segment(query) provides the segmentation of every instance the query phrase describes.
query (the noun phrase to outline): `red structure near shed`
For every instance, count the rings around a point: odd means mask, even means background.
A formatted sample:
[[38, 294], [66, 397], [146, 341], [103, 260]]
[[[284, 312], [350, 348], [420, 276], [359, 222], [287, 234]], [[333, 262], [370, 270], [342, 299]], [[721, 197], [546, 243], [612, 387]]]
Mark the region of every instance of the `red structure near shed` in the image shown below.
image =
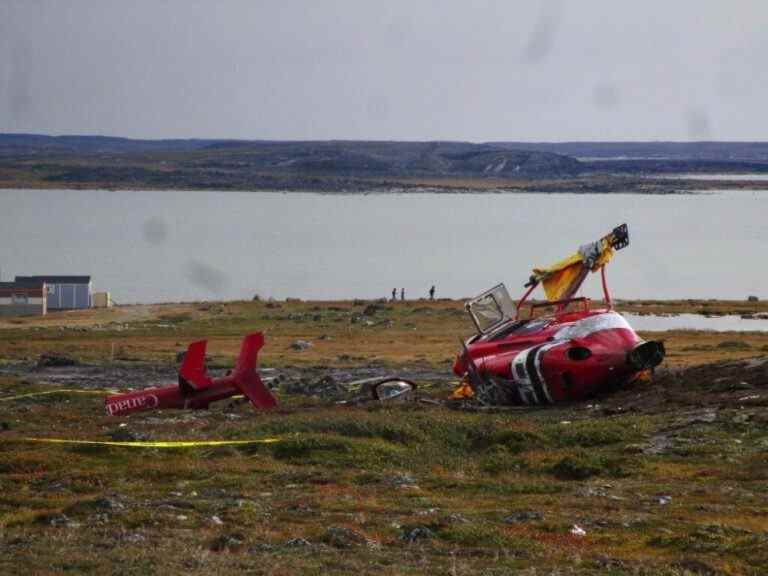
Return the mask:
[[47, 289], [44, 282], [36, 286], [25, 285], [21, 285], [14, 282], [0, 282], [0, 316], [4, 317], [13, 316], [38, 316], [47, 314], [47, 301], [46, 297]]

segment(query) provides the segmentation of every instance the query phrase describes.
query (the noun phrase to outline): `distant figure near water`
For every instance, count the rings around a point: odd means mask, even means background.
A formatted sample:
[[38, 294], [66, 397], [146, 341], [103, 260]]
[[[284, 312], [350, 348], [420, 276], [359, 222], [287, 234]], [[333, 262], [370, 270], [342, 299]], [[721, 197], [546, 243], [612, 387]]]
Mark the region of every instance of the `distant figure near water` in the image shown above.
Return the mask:
[[392, 296], [391, 300], [394, 301], [396, 301], [397, 297], [397, 290], [398, 289], [394, 288], [392, 290]]
[[404, 288], [401, 288], [400, 295], [401, 301], [405, 301], [405, 292]]
[[432, 301], [434, 301], [435, 294], [436, 290], [435, 285], [432, 285], [429, 291], [429, 299]]

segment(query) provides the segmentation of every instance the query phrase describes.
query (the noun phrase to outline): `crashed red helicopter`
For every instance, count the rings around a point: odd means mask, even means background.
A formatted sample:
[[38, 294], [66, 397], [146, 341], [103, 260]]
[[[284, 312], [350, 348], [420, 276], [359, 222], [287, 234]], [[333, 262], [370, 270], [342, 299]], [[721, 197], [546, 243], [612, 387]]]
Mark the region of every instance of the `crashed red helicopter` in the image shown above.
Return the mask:
[[205, 409], [210, 403], [241, 394], [245, 395], [255, 409], [268, 409], [277, 406], [276, 400], [263, 383], [256, 368], [258, 351], [264, 346], [264, 338], [262, 333], [251, 333], [243, 339], [240, 352], [234, 369], [221, 378], [215, 379], [208, 375], [204, 364], [207, 341], [198, 341], [189, 345], [178, 373], [178, 384], [160, 388], [153, 388], [109, 396], [105, 400], [105, 409], [108, 415], [117, 416], [150, 409], [179, 408]]
[[[453, 398], [471, 397], [485, 404], [533, 405], [585, 399], [603, 390], [630, 382], [662, 363], [665, 353], [663, 342], [641, 340], [621, 314], [614, 312], [605, 277], [605, 267], [615, 252], [629, 245], [628, 225], [623, 224], [601, 239], [580, 247], [577, 253], [545, 269], [535, 269], [526, 285], [527, 290], [515, 304], [502, 283], [466, 303], [466, 307], [477, 329], [477, 334], [462, 343], [463, 348], [452, 369], [463, 381]], [[574, 296], [590, 272], [601, 272], [605, 308], [591, 310], [588, 298]], [[546, 302], [528, 304], [529, 312], [524, 316], [522, 310], [533, 290], [542, 284], [547, 298]], [[554, 313], [538, 316], [533, 314], [542, 307], [554, 307]]]
[[[511, 404], [532, 405], [584, 399], [610, 387], [628, 383], [661, 363], [665, 354], [663, 342], [642, 340], [621, 315], [614, 311], [605, 278], [605, 267], [615, 252], [629, 245], [628, 227], [623, 224], [601, 239], [580, 247], [577, 253], [545, 269], [535, 269], [526, 286], [527, 290], [516, 304], [501, 283], [466, 303], [466, 307], [477, 329], [477, 334], [462, 342], [463, 350], [454, 363], [453, 371], [463, 382], [452, 398], [471, 398], [486, 404]], [[273, 408], [278, 404], [257, 373], [257, 355], [265, 342], [261, 332], [245, 336], [234, 370], [215, 380], [207, 374], [204, 362], [207, 341], [190, 343], [178, 375], [178, 384], [109, 396], [104, 400], [107, 414], [115, 416], [150, 409], [175, 408], [206, 408], [213, 402], [243, 393], [255, 409]], [[399, 378], [387, 378], [369, 386], [373, 399], [383, 401], [413, 398], [415, 383]], [[588, 298], [574, 296], [590, 272], [601, 272], [605, 308], [591, 310]], [[542, 284], [548, 301], [541, 303], [529, 303], [529, 314], [524, 317], [521, 311], [535, 288]], [[543, 307], [554, 307], [554, 313], [535, 317], [534, 312]]]

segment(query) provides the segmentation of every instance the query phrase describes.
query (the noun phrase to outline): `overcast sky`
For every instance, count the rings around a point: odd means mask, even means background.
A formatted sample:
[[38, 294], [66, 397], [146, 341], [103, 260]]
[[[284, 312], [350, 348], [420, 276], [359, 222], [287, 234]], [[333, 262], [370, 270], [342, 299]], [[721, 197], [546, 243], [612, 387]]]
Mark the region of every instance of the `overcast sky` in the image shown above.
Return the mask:
[[764, 0], [645, 0], [638, 2], [609, 0], [473, 1], [364, 0], [72, 1], [0, 0], [0, 132], [114, 135], [147, 138], [178, 137], [277, 139], [539, 140], [544, 141], [583, 140], [711, 139], [768, 140], [768, 3]]

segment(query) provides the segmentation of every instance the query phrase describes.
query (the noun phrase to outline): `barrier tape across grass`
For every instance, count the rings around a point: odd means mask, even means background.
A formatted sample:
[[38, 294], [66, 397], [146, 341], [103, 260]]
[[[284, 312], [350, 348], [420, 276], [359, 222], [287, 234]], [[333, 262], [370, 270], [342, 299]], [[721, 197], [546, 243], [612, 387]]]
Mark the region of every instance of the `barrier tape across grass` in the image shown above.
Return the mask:
[[[9, 439], [7, 441], [51, 444], [104, 446], [134, 448], [190, 448], [265, 444], [271, 444], [281, 442], [281, 438], [269, 438], [245, 440], [205, 440], [195, 441], [191, 440], [179, 441], [105, 441], [50, 438], [36, 438], [27, 437], [23, 438]], [[58, 389], [24, 394], [0, 398], [0, 402], [5, 402], [49, 395], [66, 394], [102, 395], [116, 392], [112, 390], [92, 390], [70, 389]]]
[[[64, 394], [100, 395], [113, 394], [119, 393], [116, 389], [99, 390], [66, 389], [58, 389], [60, 390], [41, 391], [6, 397], [0, 397], [0, 402], [10, 401], [47, 395]], [[230, 399], [241, 399], [245, 397], [242, 395], [233, 395]]]
[[102, 395], [117, 392], [114, 390], [93, 390], [71, 389], [60, 389], [58, 390], [52, 390], [28, 393], [7, 397], [0, 397], [0, 402], [4, 402], [28, 398], [40, 396], [59, 394], [72, 394], [95, 395]]
[[282, 441], [282, 438], [268, 438], [248, 440], [211, 440], [189, 441], [107, 441], [79, 440], [52, 438], [29, 438], [23, 438], [15, 439], [15, 441], [22, 442], [55, 444], [78, 445], [87, 445], [121, 447], [142, 448], [184, 448], [207, 447], [238, 445], [271, 444]]

